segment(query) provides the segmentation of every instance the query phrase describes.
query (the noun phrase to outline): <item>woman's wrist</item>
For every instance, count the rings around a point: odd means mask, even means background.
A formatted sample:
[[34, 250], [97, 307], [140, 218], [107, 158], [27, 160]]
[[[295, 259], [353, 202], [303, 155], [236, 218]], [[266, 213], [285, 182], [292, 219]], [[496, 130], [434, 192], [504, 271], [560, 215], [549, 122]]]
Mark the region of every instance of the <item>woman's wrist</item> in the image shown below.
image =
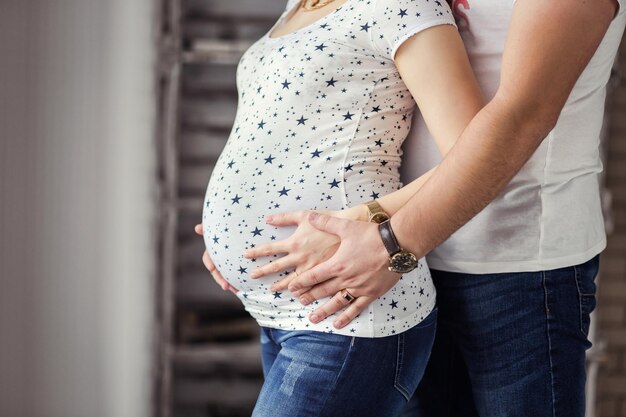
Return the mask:
[[337, 217], [350, 220], [357, 221], [362, 221], [367, 222], [369, 218], [369, 212], [367, 206], [364, 204], [359, 204], [352, 207], [347, 208], [337, 212]]

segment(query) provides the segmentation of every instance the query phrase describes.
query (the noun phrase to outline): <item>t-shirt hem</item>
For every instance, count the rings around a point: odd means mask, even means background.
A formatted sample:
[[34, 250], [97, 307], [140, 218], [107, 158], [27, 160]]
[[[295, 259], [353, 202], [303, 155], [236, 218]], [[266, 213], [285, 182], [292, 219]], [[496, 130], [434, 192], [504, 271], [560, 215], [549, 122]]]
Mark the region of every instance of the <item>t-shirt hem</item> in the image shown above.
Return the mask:
[[[304, 323], [301, 325], [296, 325], [271, 321], [265, 321], [260, 319], [256, 319], [257, 323], [262, 327], [291, 331], [310, 331], [324, 333], [329, 333], [353, 337], [374, 338], [381, 338], [396, 335], [408, 330], [420, 323], [434, 310], [436, 303], [436, 297], [432, 297], [430, 302], [408, 316], [395, 320], [379, 324], [370, 325], [368, 329], [361, 328], [352, 333], [350, 330], [350, 323], [341, 329], [335, 329], [331, 332], [315, 328], [311, 323], [308, 328]], [[382, 329], [389, 327], [401, 328], [405, 325], [410, 323], [410, 326], [401, 331], [391, 332], [383, 332]], [[332, 316], [325, 320], [333, 320]]]
[[601, 252], [606, 248], [607, 242], [606, 237], [602, 237], [604, 238], [597, 244], [585, 251], [577, 254], [547, 259], [538, 259], [515, 261], [500, 261], [496, 262], [488, 261], [463, 261], [447, 260], [431, 255], [427, 255], [427, 261], [429, 268], [449, 272], [475, 274], [510, 273], [543, 271], [557, 269], [580, 264], [585, 262]]
[[396, 55], [397, 51], [403, 43], [413, 36], [429, 28], [442, 25], [450, 25], [456, 28], [458, 27], [453, 21], [448, 18], [439, 18], [437, 19], [429, 20], [421, 24], [411, 28], [408, 32], [397, 40], [395, 42], [390, 55], [391, 59], [394, 60]]
[[[373, 326], [374, 332], [373, 338], [396, 335], [409, 330], [423, 321], [434, 309], [436, 305], [436, 296], [434, 296], [427, 305], [425, 305], [409, 316], [400, 319], [387, 322], [376, 325]], [[382, 329], [388, 326], [393, 326], [397, 328], [401, 328], [408, 323], [413, 323], [408, 327], [402, 331], [398, 331], [391, 333], [383, 333]]]

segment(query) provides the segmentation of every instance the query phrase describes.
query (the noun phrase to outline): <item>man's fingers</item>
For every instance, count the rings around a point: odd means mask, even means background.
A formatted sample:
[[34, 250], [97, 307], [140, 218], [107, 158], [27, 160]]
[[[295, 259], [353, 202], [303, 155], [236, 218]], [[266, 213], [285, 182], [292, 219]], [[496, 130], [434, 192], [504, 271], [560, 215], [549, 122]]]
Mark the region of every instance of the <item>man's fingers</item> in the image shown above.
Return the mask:
[[312, 287], [333, 277], [330, 273], [331, 263], [328, 261], [321, 263], [306, 271], [298, 274], [298, 275], [289, 285], [288, 289], [292, 293], [305, 288]]
[[294, 267], [298, 264], [298, 258], [294, 255], [288, 255], [281, 258], [277, 259], [254, 270], [250, 273], [250, 277], [254, 279], [258, 278], [274, 273], [278, 273]]
[[338, 329], [343, 328], [353, 320], [370, 304], [372, 299], [364, 296], [356, 298], [333, 322], [334, 327]]
[[288, 212], [269, 215], [265, 218], [266, 223], [275, 226], [285, 226], [299, 224], [305, 217], [305, 212], [301, 211], [296, 211], [294, 212]]
[[308, 213], [308, 220], [310, 224], [318, 230], [339, 236], [342, 236], [347, 227], [348, 224], [350, 224], [350, 220], [342, 219], [324, 214], [314, 212]]
[[338, 292], [329, 300], [323, 305], [312, 312], [309, 316], [310, 321], [313, 323], [317, 323], [323, 320], [329, 316], [347, 307], [350, 303], [344, 298], [340, 292]]
[[323, 283], [315, 286], [307, 291], [303, 292], [297, 292], [292, 295], [298, 296], [301, 304], [306, 305], [310, 304], [316, 300], [319, 300], [328, 297], [337, 293], [343, 288], [337, 279], [331, 279]]
[[288, 253], [289, 251], [287, 247], [288, 244], [283, 240], [279, 241], [273, 242], [261, 245], [257, 247], [247, 249], [244, 253], [245, 258], [251, 259], [281, 254]]
[[196, 224], [194, 228], [195, 233], [201, 236], [203, 235], [203, 229], [202, 224]]

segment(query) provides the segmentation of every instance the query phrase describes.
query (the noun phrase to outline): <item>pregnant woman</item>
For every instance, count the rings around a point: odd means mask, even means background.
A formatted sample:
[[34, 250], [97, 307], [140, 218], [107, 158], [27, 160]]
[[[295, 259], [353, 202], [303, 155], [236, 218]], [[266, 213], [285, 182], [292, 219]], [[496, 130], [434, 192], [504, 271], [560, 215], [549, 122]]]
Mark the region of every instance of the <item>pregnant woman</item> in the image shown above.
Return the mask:
[[[395, 283], [399, 273], [402, 279], [345, 328], [326, 321], [312, 323], [308, 317], [318, 303], [303, 305], [296, 295], [271, 289], [286, 277], [287, 257], [272, 256], [269, 270], [256, 270], [268, 260], [261, 254], [250, 256], [255, 247], [286, 239], [297, 229], [272, 226], [265, 221], [268, 214], [298, 210], [329, 212], [346, 218], [380, 222], [404, 204], [427, 179], [429, 174], [403, 187], [399, 178], [401, 146], [409, 130], [416, 101], [443, 153], [447, 152], [483, 103], [448, 5], [442, 0], [290, 0], [282, 16], [270, 31], [244, 54], [237, 69], [238, 109], [231, 135], [214, 169], [207, 188], [201, 227], [207, 249], [205, 260], [217, 280], [237, 294], [247, 310], [260, 324], [265, 380], [253, 416], [397, 416], [416, 388], [429, 356], [436, 325], [435, 290], [426, 264], [404, 252], [395, 269], [379, 279]], [[347, 305], [360, 295], [344, 289], [332, 299]], [[331, 239], [335, 237], [311, 230], [311, 239]]]

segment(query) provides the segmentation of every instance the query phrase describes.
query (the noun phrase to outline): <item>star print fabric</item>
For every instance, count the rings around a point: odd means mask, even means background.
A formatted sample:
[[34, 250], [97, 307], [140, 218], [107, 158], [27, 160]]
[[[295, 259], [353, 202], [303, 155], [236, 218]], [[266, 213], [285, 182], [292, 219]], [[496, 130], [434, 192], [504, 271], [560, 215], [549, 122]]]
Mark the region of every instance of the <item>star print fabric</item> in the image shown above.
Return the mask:
[[456, 27], [453, 15], [446, 0], [379, 0], [375, 2], [370, 33], [373, 45], [380, 54], [392, 60], [401, 44], [414, 35], [428, 28], [441, 24], [450, 24]]
[[[391, 59], [401, 43], [419, 31], [440, 24], [455, 24], [446, 2], [431, 0], [349, 0], [340, 7], [311, 25], [280, 37], [270, 38], [271, 30], [245, 52], [237, 68], [238, 108], [232, 132], [212, 172], [206, 192], [202, 218], [205, 244], [212, 259], [226, 280], [241, 291], [237, 294], [249, 313], [263, 326], [288, 330], [311, 330], [363, 337], [382, 337], [405, 331], [422, 321], [435, 307], [435, 292], [425, 260], [421, 259], [417, 269], [404, 275], [394, 288], [374, 302], [343, 330], [334, 329], [330, 318], [315, 325], [306, 316], [328, 300], [324, 299], [304, 307], [288, 292], [270, 292], [269, 287], [287, 274], [274, 274], [255, 280], [248, 277], [252, 270], [277, 258], [246, 259], [242, 256], [246, 249], [289, 237], [296, 227], [274, 227], [263, 222], [267, 214], [301, 210], [339, 210], [372, 200], [401, 188], [399, 169], [402, 155], [401, 146], [409, 130], [415, 103]], [[280, 25], [299, 1], [291, 0], [275, 26]]]

